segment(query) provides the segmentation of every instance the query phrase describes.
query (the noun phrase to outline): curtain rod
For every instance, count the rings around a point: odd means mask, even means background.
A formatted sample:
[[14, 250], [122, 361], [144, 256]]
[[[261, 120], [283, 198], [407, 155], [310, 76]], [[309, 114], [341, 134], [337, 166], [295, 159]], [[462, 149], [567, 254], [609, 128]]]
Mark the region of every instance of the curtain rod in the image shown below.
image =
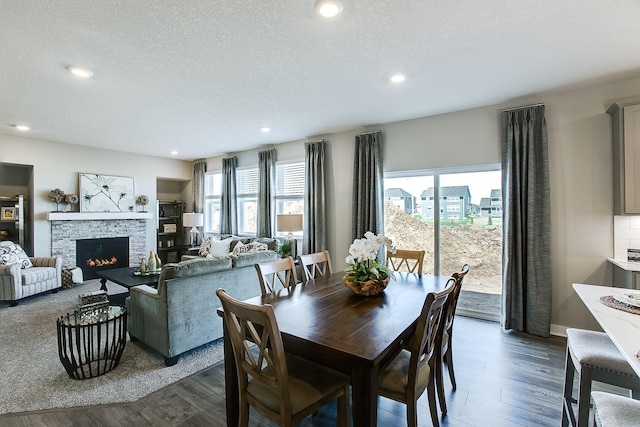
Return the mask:
[[509, 108], [504, 109], [500, 110], [503, 112], [510, 111], [518, 109], [534, 107], [543, 106], [545, 105], [542, 101], [542, 103], [531, 104], [522, 106]]
[[356, 136], [367, 135], [367, 134], [378, 133], [382, 131], [380, 130], [375, 130], [373, 131], [365, 132], [357, 134]]

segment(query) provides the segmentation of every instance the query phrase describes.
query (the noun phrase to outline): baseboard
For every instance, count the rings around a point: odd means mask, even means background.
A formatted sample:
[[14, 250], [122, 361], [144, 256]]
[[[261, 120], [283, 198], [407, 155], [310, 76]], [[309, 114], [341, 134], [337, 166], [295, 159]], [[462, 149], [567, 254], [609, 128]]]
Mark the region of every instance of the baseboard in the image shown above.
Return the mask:
[[551, 324], [550, 327], [550, 334], [556, 336], [567, 337], [566, 330], [568, 327], [560, 325]]
[[498, 314], [484, 312], [473, 310], [464, 309], [457, 306], [455, 314], [458, 315], [475, 318], [483, 320], [498, 322], [500, 321], [500, 315]]

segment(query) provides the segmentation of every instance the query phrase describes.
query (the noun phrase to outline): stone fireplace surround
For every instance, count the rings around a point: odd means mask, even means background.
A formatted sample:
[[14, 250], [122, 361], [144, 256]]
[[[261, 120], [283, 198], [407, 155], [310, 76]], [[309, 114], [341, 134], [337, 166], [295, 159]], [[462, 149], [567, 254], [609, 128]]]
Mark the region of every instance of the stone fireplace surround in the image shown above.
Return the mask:
[[64, 266], [76, 266], [76, 240], [94, 238], [129, 237], [129, 266], [138, 265], [142, 257], [146, 257], [148, 245], [146, 241], [147, 231], [146, 219], [151, 219], [151, 213], [110, 213], [94, 214], [72, 213], [51, 213], [47, 216], [51, 224], [51, 255], [62, 257]]

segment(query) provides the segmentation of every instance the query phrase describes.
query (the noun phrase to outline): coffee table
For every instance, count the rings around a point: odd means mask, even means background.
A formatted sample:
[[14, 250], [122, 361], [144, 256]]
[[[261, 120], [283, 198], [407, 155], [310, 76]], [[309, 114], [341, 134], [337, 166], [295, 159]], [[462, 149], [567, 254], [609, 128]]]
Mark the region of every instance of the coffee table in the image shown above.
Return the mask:
[[159, 278], [159, 274], [135, 275], [134, 272], [138, 271], [138, 268], [132, 267], [126, 267], [124, 268], [111, 269], [98, 271], [96, 274], [100, 279], [101, 283], [101, 290], [107, 291], [106, 282], [110, 281], [129, 289], [134, 286], [143, 285], [149, 285], [155, 287], [157, 286]]

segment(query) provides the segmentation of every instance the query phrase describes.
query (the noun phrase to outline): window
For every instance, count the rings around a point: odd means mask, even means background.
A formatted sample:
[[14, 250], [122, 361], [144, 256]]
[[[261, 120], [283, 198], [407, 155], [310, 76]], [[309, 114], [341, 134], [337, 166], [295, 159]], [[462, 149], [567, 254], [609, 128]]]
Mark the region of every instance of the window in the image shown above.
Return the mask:
[[[467, 262], [472, 270], [464, 281], [458, 307], [479, 317], [495, 320], [499, 318], [502, 277], [502, 232], [501, 173], [498, 165], [473, 168], [460, 168], [456, 170], [413, 171], [403, 176], [402, 172], [385, 175], [385, 199], [384, 212], [385, 234], [392, 239], [397, 249], [426, 250], [423, 272], [438, 275], [449, 275], [459, 270]], [[411, 215], [396, 206], [389, 196], [400, 191], [409, 193], [421, 202], [417, 212]]]
[[[276, 215], [281, 214], [303, 214], [304, 208], [305, 168], [304, 162], [288, 162], [286, 163], [280, 163], [276, 165], [276, 187], [275, 191]], [[294, 236], [298, 238], [302, 237], [302, 229], [298, 232], [293, 232]], [[278, 236], [284, 236], [289, 233], [277, 233]]]
[[205, 174], [205, 182], [204, 221], [204, 233], [220, 233], [220, 214], [221, 202], [222, 180], [222, 176], [221, 172], [214, 172]]
[[238, 211], [238, 233], [241, 235], [256, 235], [257, 231], [257, 204], [258, 182], [258, 168], [252, 168], [250, 169], [240, 169], [236, 171], [237, 213]]

